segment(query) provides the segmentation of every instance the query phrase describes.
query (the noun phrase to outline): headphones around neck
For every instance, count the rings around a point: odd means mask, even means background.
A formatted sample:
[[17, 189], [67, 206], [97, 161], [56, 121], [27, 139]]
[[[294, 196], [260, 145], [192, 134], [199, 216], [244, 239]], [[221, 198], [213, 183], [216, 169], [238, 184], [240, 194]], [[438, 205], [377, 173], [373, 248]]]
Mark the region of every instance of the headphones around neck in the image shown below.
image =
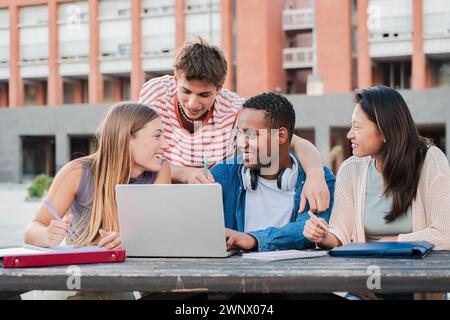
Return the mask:
[[[295, 157], [290, 154], [293, 161], [293, 165], [292, 168], [282, 168], [279, 172], [277, 178], [277, 186], [280, 190], [285, 191], [294, 191], [298, 176], [298, 163]], [[242, 179], [244, 190], [249, 191], [256, 190], [257, 186], [258, 175], [260, 174], [260, 169], [251, 169], [247, 168], [243, 164], [241, 171]]]

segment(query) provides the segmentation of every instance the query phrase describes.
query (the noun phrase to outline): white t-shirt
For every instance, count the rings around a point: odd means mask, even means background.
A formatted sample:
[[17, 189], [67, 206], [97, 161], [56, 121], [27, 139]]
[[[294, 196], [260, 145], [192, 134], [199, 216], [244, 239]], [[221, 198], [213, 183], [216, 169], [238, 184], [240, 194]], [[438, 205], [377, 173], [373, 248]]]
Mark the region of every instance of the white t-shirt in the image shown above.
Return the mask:
[[258, 176], [258, 184], [256, 190], [246, 192], [245, 215], [245, 223], [244, 232], [256, 231], [270, 227], [281, 227], [289, 223], [294, 205], [294, 191], [282, 191], [277, 186], [277, 180], [268, 180]]

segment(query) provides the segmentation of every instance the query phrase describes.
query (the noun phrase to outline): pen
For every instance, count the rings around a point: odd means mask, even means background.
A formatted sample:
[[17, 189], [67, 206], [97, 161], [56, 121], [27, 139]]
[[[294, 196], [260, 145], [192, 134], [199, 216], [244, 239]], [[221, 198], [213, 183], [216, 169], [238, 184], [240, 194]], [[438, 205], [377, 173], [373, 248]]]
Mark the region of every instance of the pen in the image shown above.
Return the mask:
[[[62, 219], [60, 217], [56, 212], [52, 205], [51, 204], [48, 200], [44, 200], [44, 202], [55, 219], [59, 222], [63, 223]], [[72, 241], [77, 236], [76, 232], [73, 230], [72, 229], [69, 233], [69, 235]]]
[[204, 174], [207, 179], [208, 177], [208, 166], [207, 161], [208, 163], [207, 159], [204, 159], [203, 164]]
[[213, 163], [209, 164], [207, 168], [210, 170], [216, 163], [217, 162], [211, 162]]
[[312, 219], [316, 221], [323, 230], [327, 232], [328, 231], [328, 227], [319, 219], [310, 211], [308, 211], [308, 214], [311, 218]]

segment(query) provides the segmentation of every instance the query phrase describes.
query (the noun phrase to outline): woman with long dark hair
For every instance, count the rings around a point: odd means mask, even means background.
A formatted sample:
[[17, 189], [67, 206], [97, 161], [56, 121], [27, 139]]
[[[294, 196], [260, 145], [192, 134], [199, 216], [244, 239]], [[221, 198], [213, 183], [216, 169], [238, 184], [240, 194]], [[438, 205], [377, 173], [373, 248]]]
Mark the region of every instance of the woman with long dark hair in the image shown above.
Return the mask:
[[352, 117], [352, 126], [347, 137], [351, 142], [354, 156], [345, 161], [342, 165], [337, 176], [334, 206], [331, 215], [329, 228], [319, 226], [326, 226], [326, 222], [316, 218], [310, 219], [305, 226], [304, 235], [310, 240], [325, 248], [333, 248], [350, 242], [387, 241], [427, 241], [433, 244], [435, 250], [450, 250], [450, 171], [448, 161], [444, 153], [419, 134], [406, 103], [397, 91], [389, 87], [379, 86], [355, 92], [356, 105]]
[[[450, 250], [450, 170], [448, 160], [442, 151], [420, 136], [405, 101], [397, 91], [389, 87], [379, 86], [357, 91], [354, 96], [356, 104], [352, 117], [352, 125], [347, 137], [350, 140], [354, 156], [346, 160], [341, 166], [336, 178], [335, 197], [329, 225], [324, 220], [313, 215], [305, 224], [304, 235], [307, 239], [324, 248], [333, 248], [353, 242], [392, 241], [426, 241], [434, 244], [434, 250]], [[375, 298], [396, 299], [413, 299], [412, 292], [399, 295], [379, 296]], [[441, 299], [443, 294], [420, 295], [415, 294], [413, 298]]]

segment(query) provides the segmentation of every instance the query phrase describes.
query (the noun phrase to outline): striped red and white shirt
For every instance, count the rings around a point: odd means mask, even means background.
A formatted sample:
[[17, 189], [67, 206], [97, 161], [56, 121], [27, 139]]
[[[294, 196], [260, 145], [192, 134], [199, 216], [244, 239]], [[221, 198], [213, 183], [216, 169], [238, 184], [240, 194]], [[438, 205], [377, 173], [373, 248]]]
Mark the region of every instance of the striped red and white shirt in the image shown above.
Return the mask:
[[164, 76], [152, 79], [143, 85], [140, 95], [139, 102], [152, 108], [159, 113], [162, 119], [164, 132], [164, 136], [170, 147], [165, 154], [165, 158], [172, 164], [187, 167], [201, 167], [205, 163], [210, 164], [215, 162], [219, 162], [228, 156], [234, 154], [236, 148], [235, 139], [235, 130], [234, 126], [237, 114], [241, 108], [245, 100], [229, 90], [222, 89], [215, 98], [215, 101], [206, 118], [201, 122], [201, 126], [192, 134], [182, 127], [181, 120], [178, 108], [177, 87], [176, 81], [174, 76]]

